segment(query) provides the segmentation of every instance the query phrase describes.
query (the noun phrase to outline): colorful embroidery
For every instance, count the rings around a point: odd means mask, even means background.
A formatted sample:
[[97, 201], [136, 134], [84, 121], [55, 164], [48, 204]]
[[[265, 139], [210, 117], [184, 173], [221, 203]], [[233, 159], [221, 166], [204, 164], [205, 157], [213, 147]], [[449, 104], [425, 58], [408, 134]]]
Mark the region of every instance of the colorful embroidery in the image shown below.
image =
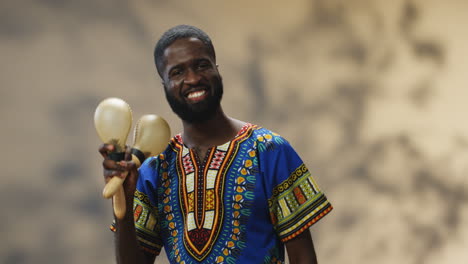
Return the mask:
[[[196, 154], [182, 144], [180, 136], [176, 136], [172, 143], [173, 149], [177, 155], [176, 164], [178, 179], [177, 189], [180, 202], [181, 221], [179, 224], [184, 227], [182, 237], [174, 233], [173, 256], [177, 260], [181, 252], [179, 247], [183, 246], [190, 255], [197, 261], [207, 261], [206, 258], [213, 250], [217, 240], [220, 235], [231, 237], [232, 241], [219, 248], [221, 258], [212, 259], [216, 261], [228, 259], [234, 255], [242, 245], [239, 241], [242, 236], [239, 227], [243, 221], [232, 221], [233, 228], [226, 234], [221, 234], [226, 227], [224, 217], [229, 216], [235, 217], [239, 214], [239, 220], [243, 219], [241, 215], [248, 214], [248, 210], [241, 211], [249, 199], [253, 199], [253, 184], [248, 184], [246, 172], [243, 177], [233, 178], [227, 177], [228, 171], [231, 167], [239, 167], [238, 162], [234, 162], [234, 158], [238, 157], [238, 153], [242, 142], [248, 137], [252, 130], [244, 129], [237, 135], [235, 140], [217, 147], [208, 152], [207, 164], [198, 164]], [[163, 198], [164, 204], [164, 215], [172, 217], [173, 207], [169, 204], [170, 198], [170, 188], [172, 184], [168, 178], [161, 183], [166, 189], [162, 192], [169, 195]], [[226, 207], [224, 199], [232, 191], [225, 188], [233, 185], [232, 208]], [[254, 165], [252, 160], [245, 160], [241, 163], [251, 169]], [[176, 228], [178, 220], [168, 220], [167, 226]], [[175, 243], [180, 241], [184, 243]]]
[[283, 242], [292, 239], [332, 210], [332, 206], [320, 190], [304, 164], [302, 164], [283, 182], [274, 189], [272, 197], [269, 201], [270, 212], [272, 220]]
[[271, 249], [270, 249], [267, 255], [264, 259], [263, 263], [266, 264], [280, 264], [284, 263], [282, 258], [280, 257], [284, 255], [284, 248], [280, 248], [276, 247]]
[[270, 133], [263, 133], [259, 135], [257, 135], [257, 140], [258, 144], [256, 144], [258, 148], [258, 150], [262, 152], [268, 150], [273, 150], [277, 145], [278, 144], [283, 144], [284, 142], [282, 138], [277, 134], [272, 132], [268, 132]]
[[160, 243], [155, 243], [154, 239], [152, 236], [153, 233], [159, 232], [159, 227], [157, 217], [155, 213], [156, 208], [152, 206], [148, 197], [142, 192], [136, 191], [134, 197], [134, 217], [137, 235], [138, 240], [142, 245], [144, 249], [153, 254], [159, 254], [161, 247]]

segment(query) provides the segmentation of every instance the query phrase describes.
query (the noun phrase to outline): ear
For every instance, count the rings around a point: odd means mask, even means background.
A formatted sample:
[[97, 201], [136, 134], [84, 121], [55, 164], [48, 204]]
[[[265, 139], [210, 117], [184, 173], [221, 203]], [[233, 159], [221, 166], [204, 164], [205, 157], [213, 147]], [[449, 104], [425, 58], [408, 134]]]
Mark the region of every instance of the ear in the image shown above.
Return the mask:
[[168, 90], [167, 87], [163, 81], [162, 84], [164, 91], [167, 91]]
[[166, 80], [162, 77], [160, 75], [160, 81], [164, 88], [165, 88], [166, 84]]
[[167, 92], [167, 87], [165, 82], [162, 78], [161, 80], [161, 84], [165, 92], [166, 90]]

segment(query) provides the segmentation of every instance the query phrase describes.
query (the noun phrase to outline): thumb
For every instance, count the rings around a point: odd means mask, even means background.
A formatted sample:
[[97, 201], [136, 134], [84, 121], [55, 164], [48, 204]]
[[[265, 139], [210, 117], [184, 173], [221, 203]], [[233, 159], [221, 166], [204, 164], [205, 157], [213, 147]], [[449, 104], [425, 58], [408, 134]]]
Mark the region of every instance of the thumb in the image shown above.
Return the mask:
[[121, 161], [121, 163], [125, 168], [128, 173], [126, 178], [123, 184], [125, 191], [127, 199], [128, 197], [133, 198], [134, 193], [136, 188], [136, 184], [138, 179], [138, 174], [137, 167], [135, 163], [131, 161]]

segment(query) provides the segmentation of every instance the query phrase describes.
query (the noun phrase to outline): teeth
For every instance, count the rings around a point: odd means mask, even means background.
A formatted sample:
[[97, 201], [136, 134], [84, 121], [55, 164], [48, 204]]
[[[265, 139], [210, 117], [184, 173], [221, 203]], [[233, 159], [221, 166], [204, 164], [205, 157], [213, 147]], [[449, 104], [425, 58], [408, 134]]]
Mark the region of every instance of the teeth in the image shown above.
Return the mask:
[[199, 92], [194, 92], [189, 94], [188, 97], [189, 98], [191, 98], [189, 99], [199, 97], [205, 94], [205, 91], [197, 91]]

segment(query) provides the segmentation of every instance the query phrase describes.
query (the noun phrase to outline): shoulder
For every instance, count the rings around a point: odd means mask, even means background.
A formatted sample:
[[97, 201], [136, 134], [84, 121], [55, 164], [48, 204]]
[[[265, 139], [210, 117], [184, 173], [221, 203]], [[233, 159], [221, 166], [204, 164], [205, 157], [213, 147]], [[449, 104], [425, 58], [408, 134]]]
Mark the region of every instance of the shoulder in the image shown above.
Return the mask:
[[148, 174], [152, 174], [158, 171], [162, 163], [167, 160], [172, 156], [174, 145], [176, 142], [175, 137], [173, 138], [172, 138], [165, 150], [161, 153], [157, 155], [149, 157], [143, 162], [139, 169], [140, 173], [140, 177], [142, 175]]
[[158, 156], [154, 156], [147, 158], [140, 167], [139, 170], [139, 179], [144, 180], [142, 179], [151, 178], [158, 170], [159, 164], [160, 162]]
[[254, 140], [258, 150], [261, 152], [268, 150], [278, 149], [289, 148], [291, 147], [288, 141], [283, 137], [279, 134], [273, 131], [263, 127], [255, 125], [252, 125], [252, 131], [251, 138]]

